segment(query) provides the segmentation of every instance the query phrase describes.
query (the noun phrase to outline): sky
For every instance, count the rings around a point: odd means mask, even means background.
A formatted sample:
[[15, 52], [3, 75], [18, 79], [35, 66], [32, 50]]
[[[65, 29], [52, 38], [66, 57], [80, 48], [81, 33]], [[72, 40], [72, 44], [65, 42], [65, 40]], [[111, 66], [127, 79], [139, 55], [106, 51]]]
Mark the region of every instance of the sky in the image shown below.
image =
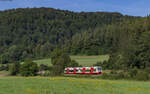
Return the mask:
[[27, 7], [31, 8], [36, 7], [36, 8], [43, 7], [54, 8], [58, 9], [67, 10], [78, 12], [84, 11], [87, 12], [93, 12], [97, 11], [102, 12], [100, 11], [111, 12], [119, 12], [125, 15], [140, 16], [146, 16], [150, 14], [150, 0], [0, 0], [0, 11], [5, 10], [17, 8], [27, 8]]

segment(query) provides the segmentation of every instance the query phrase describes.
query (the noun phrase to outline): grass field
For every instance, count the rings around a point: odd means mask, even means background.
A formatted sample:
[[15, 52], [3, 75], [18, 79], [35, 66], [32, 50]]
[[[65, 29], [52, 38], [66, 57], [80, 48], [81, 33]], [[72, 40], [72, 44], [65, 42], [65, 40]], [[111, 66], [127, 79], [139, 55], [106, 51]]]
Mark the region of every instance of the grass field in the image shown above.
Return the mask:
[[150, 89], [149, 91], [150, 86], [150, 82], [144, 82], [128, 81], [118, 80], [116, 81], [96, 79], [77, 78], [61, 77], [30, 77], [26, 78], [22, 77], [1, 77], [0, 80], [0, 94], [150, 94]]
[[[98, 61], [102, 61], [110, 59], [109, 58], [109, 56], [107, 55], [102, 55], [98, 56], [71, 56], [71, 59], [74, 60], [75, 60], [80, 64], [84, 66], [92, 66], [92, 65], [97, 63]], [[51, 65], [51, 59], [43, 59], [39, 60], [35, 60], [34, 62], [37, 62], [39, 64], [46, 64]]]

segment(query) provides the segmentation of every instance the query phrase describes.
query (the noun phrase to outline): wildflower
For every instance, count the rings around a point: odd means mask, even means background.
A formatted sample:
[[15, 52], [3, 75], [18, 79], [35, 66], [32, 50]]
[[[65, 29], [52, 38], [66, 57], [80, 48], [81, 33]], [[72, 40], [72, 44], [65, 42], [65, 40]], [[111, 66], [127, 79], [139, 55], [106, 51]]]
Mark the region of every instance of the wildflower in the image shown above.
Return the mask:
[[26, 89], [25, 92], [28, 93], [32, 94], [36, 94], [36, 91], [35, 91], [31, 89]]

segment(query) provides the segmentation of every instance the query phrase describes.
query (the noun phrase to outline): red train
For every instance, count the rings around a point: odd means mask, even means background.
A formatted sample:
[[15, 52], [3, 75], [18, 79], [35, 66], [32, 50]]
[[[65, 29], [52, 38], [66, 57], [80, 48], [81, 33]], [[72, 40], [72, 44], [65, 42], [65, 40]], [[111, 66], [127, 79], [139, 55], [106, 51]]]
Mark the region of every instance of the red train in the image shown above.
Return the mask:
[[73, 67], [75, 68], [71, 67], [67, 67], [69, 68], [65, 68], [64, 71], [65, 74], [102, 74], [102, 68], [100, 67]]

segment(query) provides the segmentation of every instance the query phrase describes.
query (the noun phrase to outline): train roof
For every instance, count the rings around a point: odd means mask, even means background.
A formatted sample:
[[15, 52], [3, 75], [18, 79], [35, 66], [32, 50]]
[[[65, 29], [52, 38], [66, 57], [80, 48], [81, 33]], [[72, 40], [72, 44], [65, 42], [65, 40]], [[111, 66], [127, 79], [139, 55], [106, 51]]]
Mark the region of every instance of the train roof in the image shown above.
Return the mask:
[[[90, 67], [67, 67], [64, 69], [70, 68], [68, 69], [79, 68], [92, 68]], [[94, 68], [102, 68], [99, 66], [91, 66]]]

